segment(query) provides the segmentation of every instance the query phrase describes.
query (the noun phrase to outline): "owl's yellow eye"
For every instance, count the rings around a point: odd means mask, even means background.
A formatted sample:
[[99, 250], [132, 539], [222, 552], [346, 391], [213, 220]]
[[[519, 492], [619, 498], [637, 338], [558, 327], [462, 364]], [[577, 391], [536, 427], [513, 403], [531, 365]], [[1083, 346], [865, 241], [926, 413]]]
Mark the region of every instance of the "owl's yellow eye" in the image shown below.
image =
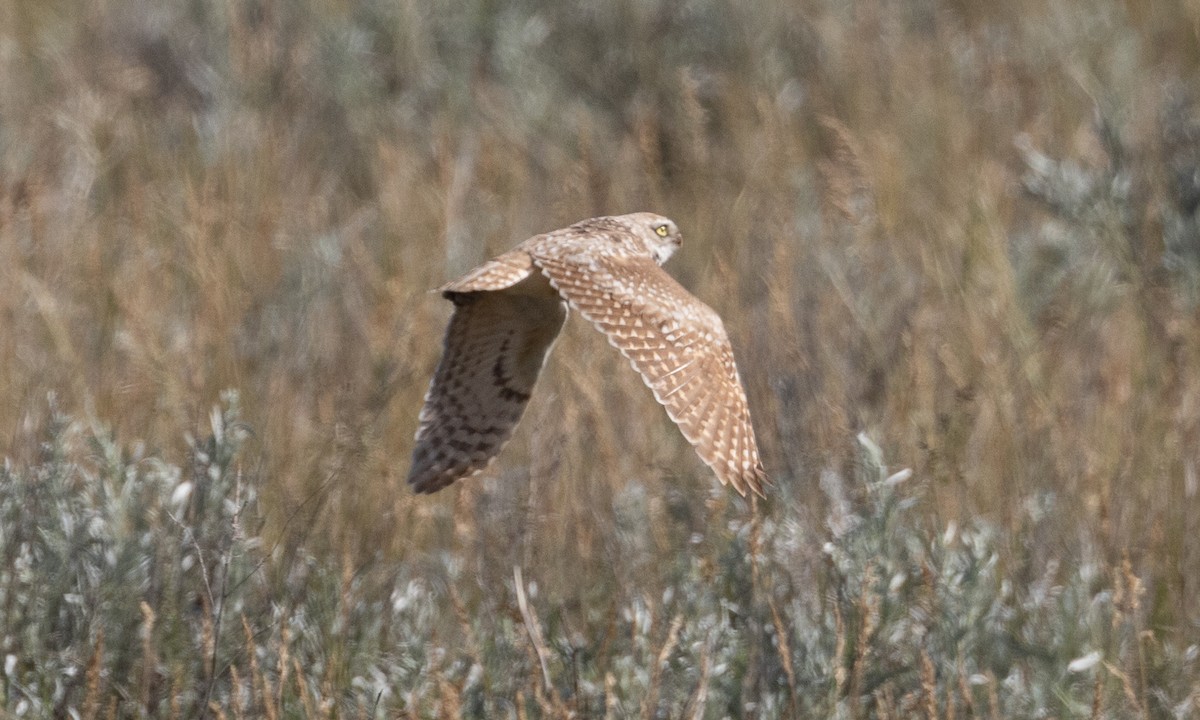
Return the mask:
[[656, 234], [661, 237], [666, 237], [669, 232], [668, 225], [658, 225], [655, 229]]

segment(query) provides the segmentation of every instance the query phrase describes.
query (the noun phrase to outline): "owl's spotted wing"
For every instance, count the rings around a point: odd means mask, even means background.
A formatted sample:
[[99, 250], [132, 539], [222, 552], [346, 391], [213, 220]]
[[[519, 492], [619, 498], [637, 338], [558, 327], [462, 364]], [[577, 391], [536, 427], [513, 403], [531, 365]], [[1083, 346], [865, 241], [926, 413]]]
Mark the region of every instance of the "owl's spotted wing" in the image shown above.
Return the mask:
[[767, 479], [759, 457], [746, 400], [727, 335], [717, 314], [670, 277], [648, 256], [602, 252], [596, 244], [553, 244], [532, 250], [533, 260], [572, 306], [596, 326], [631, 363], [704, 462], [711, 467], [719, 479], [744, 495], [748, 489], [761, 496]]
[[[433, 378], [421, 412], [408, 482], [416, 492], [433, 493], [461, 478], [480, 473], [507, 443], [527, 404], [542, 365], [567, 315], [562, 299], [536, 273], [525, 280], [497, 291], [461, 291], [456, 288], [473, 288], [482, 284], [503, 285], [503, 281], [470, 275], [445, 287], [445, 295], [456, 304], [445, 338], [443, 356]], [[502, 275], [505, 268], [496, 266], [491, 269]]]
[[514, 288], [517, 284], [537, 274], [529, 254], [518, 248], [487, 261], [459, 278], [437, 289], [444, 295], [459, 293], [508, 290], [520, 292], [521, 288]]

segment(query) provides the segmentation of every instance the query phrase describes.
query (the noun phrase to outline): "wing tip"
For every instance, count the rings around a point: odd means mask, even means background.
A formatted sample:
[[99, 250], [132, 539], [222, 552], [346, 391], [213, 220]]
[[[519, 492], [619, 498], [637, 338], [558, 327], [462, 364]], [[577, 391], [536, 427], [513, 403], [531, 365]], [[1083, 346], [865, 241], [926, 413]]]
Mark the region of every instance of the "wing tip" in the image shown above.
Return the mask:
[[432, 494], [453, 484], [459, 477], [443, 469], [440, 469], [415, 461], [406, 479], [406, 483], [415, 494]]
[[448, 476], [444, 473], [425, 473], [417, 475], [410, 474], [406, 481], [414, 494], [432, 494], [437, 492], [454, 483], [457, 478]]
[[718, 479], [723, 483], [729, 485], [744, 499], [749, 493], [763, 499], [767, 499], [766, 490], [772, 483], [760, 462], [747, 472], [728, 476], [718, 475]]
[[419, 449], [414, 454], [414, 459], [405, 483], [411, 488], [414, 494], [433, 494], [459, 481], [480, 475], [494, 462], [495, 456], [483, 458], [471, 458], [468, 462], [448, 465], [436, 458], [432, 459]]
[[434, 452], [431, 445], [422, 441], [422, 431], [418, 430], [417, 444], [413, 452], [410, 468], [405, 482], [418, 494], [432, 494], [450, 485], [462, 475], [462, 468], [456, 468], [453, 463], [448, 462], [447, 456], [440, 452]]
[[765, 490], [771, 483], [770, 479], [762, 465], [758, 464], [755, 468], [753, 473], [749, 479], [748, 483], [755, 494], [759, 497], [765, 500], [767, 497]]

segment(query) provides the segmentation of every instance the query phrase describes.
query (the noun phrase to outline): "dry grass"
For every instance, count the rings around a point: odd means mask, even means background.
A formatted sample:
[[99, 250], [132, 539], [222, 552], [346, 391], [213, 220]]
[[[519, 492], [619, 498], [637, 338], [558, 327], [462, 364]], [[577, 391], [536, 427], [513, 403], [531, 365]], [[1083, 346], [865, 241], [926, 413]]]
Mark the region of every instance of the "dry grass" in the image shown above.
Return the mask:
[[[193, 527], [196, 560], [209, 563], [192, 599], [150, 597], [119, 612], [121, 626], [168, 636], [201, 617], [214, 661], [244, 621], [246, 644], [272, 648], [191, 674], [178, 647], [125, 649], [114, 628], [86, 638], [67, 697], [88, 715], [186, 715], [213, 702], [226, 717], [382, 714], [556, 716], [781, 714], [837, 708], [846, 715], [996, 717], [1052, 706], [1055, 714], [1160, 716], [1196, 705], [1200, 689], [1179, 680], [1200, 640], [1200, 217], [1200, 10], [1194, 2], [753, 3], [481, 4], [109, 2], [89, 5], [16, 0], [0, 5], [0, 445], [14, 479], [60, 472], [66, 499], [82, 480], [151, 462], [176, 470], [175, 483], [212, 461], [258, 493], [254, 514], [145, 519], [163, 538]], [[749, 507], [714, 482], [623, 362], [584, 323], [570, 322], [516, 438], [488, 476], [427, 499], [402, 488], [418, 409], [450, 308], [426, 290], [528, 235], [596, 214], [642, 209], [675, 217], [687, 240], [671, 271], [728, 319], [775, 487], [750, 541]], [[1004, 659], [982, 647], [911, 645], [880, 634], [896, 625], [888, 547], [878, 545], [839, 570], [820, 547], [885, 506], [863, 511], [861, 430], [877, 441], [891, 464], [915, 471], [907, 533], [881, 525], [875, 537], [922, 545], [922, 577], [907, 577], [903, 613], [938, 617], [953, 585], [938, 543], [964, 551], [950, 528], [986, 529], [994, 593], [1006, 582], [1015, 595], [995, 599], [1043, 634], [1016, 639]], [[444, 608], [410, 625], [435, 634], [420, 654], [421, 684], [378, 698], [351, 692], [356, 645], [346, 635], [322, 637], [320, 670], [272, 624], [302, 607], [300, 567], [325, 584], [329, 629], [375, 618], [401, 579]], [[539, 587], [529, 600], [554, 655], [548, 689], [522, 638], [490, 623], [518, 623], [512, 568]], [[195, 460], [223, 445], [208, 414], [224, 389], [237, 389], [247, 438], [235, 458]], [[269, 603], [218, 615], [242, 543]], [[1012, 705], [1012, 689], [1049, 667], [1070, 690]], [[109, 438], [105, 457], [78, 444], [89, 432], [56, 430], [48, 391], [59, 409]], [[1063, 668], [1092, 647], [1104, 661], [1075, 683]], [[495, 681], [505, 661], [531, 665], [526, 685]], [[33, 651], [18, 633], [0, 636], [0, 655]], [[709, 613], [751, 617], [748, 625], [704, 625]], [[686, 603], [662, 597], [717, 583]], [[3, 707], [12, 712], [23, 695], [7, 684]], [[501, 710], [488, 699], [521, 688]], [[964, 608], [990, 603], [982, 589]]]

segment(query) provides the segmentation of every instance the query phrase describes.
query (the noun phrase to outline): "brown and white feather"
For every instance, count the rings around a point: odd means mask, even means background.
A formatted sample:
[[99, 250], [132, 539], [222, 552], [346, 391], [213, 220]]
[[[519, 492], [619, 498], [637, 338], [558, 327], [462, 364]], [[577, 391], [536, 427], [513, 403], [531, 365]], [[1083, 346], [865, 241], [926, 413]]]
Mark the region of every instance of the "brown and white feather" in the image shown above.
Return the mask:
[[495, 291], [444, 291], [456, 306], [445, 336], [443, 355], [426, 396], [419, 423], [408, 482], [418, 492], [434, 492], [461, 478], [480, 473], [507, 443], [525, 409], [543, 363], [567, 315], [563, 302], [540, 275], [531, 275], [521, 281]]
[[459, 278], [441, 287], [437, 290], [444, 295], [451, 293], [498, 291], [510, 288], [536, 272], [531, 256], [518, 248], [488, 261]]
[[762, 495], [766, 475], [761, 464], [745, 396], [728, 338], [719, 316], [666, 273], [650, 257], [603, 251], [613, 245], [565, 249], [561, 243], [549, 243], [533, 251], [534, 261], [550, 279], [552, 285], [627, 358], [695, 450], [720, 480], [744, 495], [747, 490]]

